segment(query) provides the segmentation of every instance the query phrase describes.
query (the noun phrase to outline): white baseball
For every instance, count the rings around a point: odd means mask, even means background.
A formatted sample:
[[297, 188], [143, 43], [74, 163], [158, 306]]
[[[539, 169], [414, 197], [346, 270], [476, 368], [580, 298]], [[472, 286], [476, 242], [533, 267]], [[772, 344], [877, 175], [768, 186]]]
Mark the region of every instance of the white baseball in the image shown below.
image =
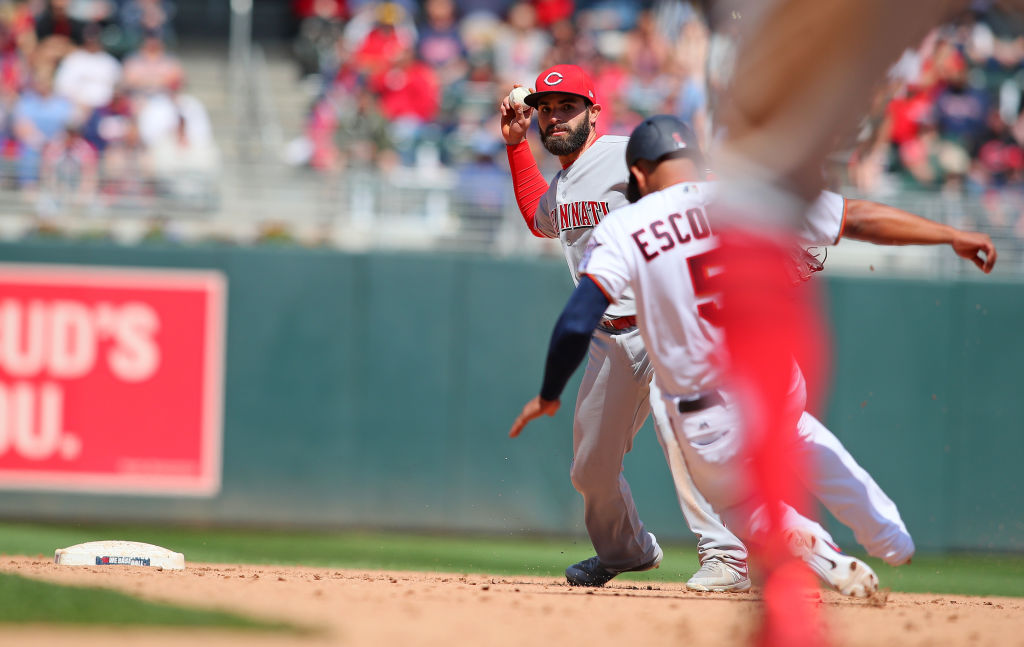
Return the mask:
[[514, 108], [518, 104], [525, 106], [524, 98], [531, 93], [529, 89], [525, 87], [514, 87], [508, 95], [510, 104]]

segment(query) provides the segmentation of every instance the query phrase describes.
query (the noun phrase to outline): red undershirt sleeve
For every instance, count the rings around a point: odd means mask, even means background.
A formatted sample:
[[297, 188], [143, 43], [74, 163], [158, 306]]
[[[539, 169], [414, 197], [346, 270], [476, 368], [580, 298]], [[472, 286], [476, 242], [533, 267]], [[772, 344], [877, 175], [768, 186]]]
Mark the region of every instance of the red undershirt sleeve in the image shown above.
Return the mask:
[[547, 237], [536, 228], [535, 215], [540, 201], [547, 190], [548, 185], [538, 168], [527, 141], [523, 140], [518, 145], [506, 147], [516, 200], [525, 222], [532, 233], [538, 237]]

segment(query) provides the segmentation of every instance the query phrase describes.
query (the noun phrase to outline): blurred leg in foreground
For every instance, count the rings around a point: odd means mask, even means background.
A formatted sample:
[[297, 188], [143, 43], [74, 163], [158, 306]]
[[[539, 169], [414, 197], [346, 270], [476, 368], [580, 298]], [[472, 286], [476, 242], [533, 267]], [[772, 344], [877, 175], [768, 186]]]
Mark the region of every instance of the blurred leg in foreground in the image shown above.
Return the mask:
[[723, 235], [723, 320], [733, 379], [744, 387], [743, 411], [750, 433], [751, 478], [767, 505], [768, 529], [763, 543], [755, 547], [765, 571], [765, 600], [760, 645], [821, 645], [815, 607], [805, 595], [812, 584], [810, 573], [786, 551], [779, 501], [797, 502], [797, 481], [804, 468], [787, 448], [794, 428], [787, 396], [793, 358], [798, 360], [812, 388], [821, 386], [827, 368], [825, 330], [810, 290], [794, 290], [787, 271], [788, 248], [796, 243], [793, 232], [808, 204], [822, 189], [822, 165], [826, 156], [867, 110], [874, 86], [906, 47], [918, 43], [928, 30], [966, 8], [969, 0], [780, 0], [774, 1], [715, 2], [716, 19], [741, 19], [740, 42], [733, 79], [721, 105], [720, 121], [725, 137], [715, 163], [727, 187], [715, 218], [729, 228]]

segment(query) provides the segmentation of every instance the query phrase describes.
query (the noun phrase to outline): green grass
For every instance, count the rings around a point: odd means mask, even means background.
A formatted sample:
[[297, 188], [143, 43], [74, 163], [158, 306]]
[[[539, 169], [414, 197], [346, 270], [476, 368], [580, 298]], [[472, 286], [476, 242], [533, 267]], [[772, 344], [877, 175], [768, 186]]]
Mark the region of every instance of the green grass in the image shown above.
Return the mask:
[[[588, 540], [568, 538], [438, 536], [392, 533], [287, 531], [135, 526], [65, 525], [0, 523], [0, 553], [38, 555], [51, 559], [54, 549], [88, 541], [114, 539], [148, 542], [184, 553], [187, 562], [214, 562], [321, 566], [325, 567], [479, 573], [560, 577], [566, 565], [593, 554]], [[872, 559], [867, 560], [878, 573], [883, 586], [895, 591], [1024, 597], [1024, 555], [957, 554], [935, 555], [916, 555], [912, 564], [895, 569]], [[694, 543], [663, 544], [667, 556], [658, 570], [620, 577], [637, 581], [685, 581], [697, 567]]]
[[92, 625], [184, 627], [196, 628], [282, 630], [297, 631], [297, 629], [278, 623], [270, 623], [228, 613], [149, 602], [106, 589], [58, 585], [0, 572], [0, 623], [30, 623]]

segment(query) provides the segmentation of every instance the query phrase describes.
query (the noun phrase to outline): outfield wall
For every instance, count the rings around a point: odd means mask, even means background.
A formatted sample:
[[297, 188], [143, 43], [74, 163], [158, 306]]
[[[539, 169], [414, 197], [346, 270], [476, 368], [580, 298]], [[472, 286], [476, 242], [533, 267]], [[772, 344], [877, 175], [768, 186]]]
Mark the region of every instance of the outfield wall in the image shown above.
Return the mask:
[[[466, 531], [584, 533], [580, 501], [569, 481], [572, 396], [556, 418], [537, 420], [518, 440], [507, 439], [506, 430], [521, 406], [538, 389], [548, 334], [570, 289], [560, 260], [374, 253], [356, 254], [286, 248], [235, 248], [117, 247], [104, 244], [37, 243], [0, 246], [0, 262], [201, 269], [223, 273], [227, 284], [221, 488], [215, 496], [138, 496], [4, 489], [0, 513], [5, 518], [131, 520], [204, 524], [263, 523]], [[825, 280], [836, 340], [833, 387], [827, 423], [899, 505], [920, 549], [1024, 549], [1024, 490], [1019, 472], [1024, 452], [1024, 398], [1019, 397], [1024, 350], [1018, 336], [1024, 316], [1024, 285], [991, 277], [957, 283], [834, 277]], [[687, 537], [665, 464], [648, 422], [627, 459], [626, 470], [645, 523], [663, 538]], [[837, 539], [849, 543], [851, 534], [838, 529]]]

